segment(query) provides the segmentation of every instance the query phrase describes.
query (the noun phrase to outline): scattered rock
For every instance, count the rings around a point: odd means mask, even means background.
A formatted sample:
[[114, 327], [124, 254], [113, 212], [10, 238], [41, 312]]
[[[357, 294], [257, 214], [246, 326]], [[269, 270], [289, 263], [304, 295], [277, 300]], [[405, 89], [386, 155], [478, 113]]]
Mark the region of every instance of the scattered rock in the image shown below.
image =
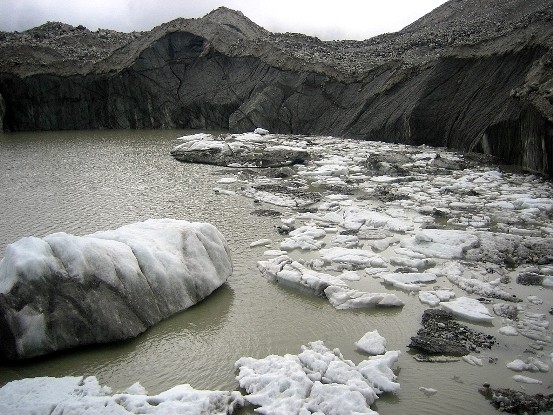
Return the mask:
[[495, 341], [494, 337], [473, 330], [453, 320], [453, 316], [445, 311], [437, 309], [428, 309], [424, 311], [422, 318], [422, 328], [418, 331], [416, 336], [412, 337], [409, 347], [430, 355], [444, 355], [463, 356], [483, 348], [491, 348]]

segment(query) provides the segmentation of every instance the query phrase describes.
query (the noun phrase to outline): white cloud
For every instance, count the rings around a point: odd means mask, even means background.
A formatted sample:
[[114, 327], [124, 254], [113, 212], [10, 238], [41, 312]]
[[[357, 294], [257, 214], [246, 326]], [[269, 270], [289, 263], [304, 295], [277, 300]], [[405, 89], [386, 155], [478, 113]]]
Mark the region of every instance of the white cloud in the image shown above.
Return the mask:
[[241, 11], [253, 21], [271, 31], [280, 32], [288, 31], [310, 34], [326, 40], [333, 39], [363, 39], [381, 33], [399, 30], [444, 2], [444, 0], [363, 0], [343, 0], [339, 2], [320, 0], [180, 0], [165, 2], [154, 0], [73, 0], [69, 2], [62, 0], [0, 0], [0, 30], [9, 31], [22, 31], [49, 21], [60, 21], [74, 25], [81, 24], [93, 30], [100, 28], [108, 28], [121, 31], [148, 30], [155, 26], [178, 17], [192, 18], [199, 17], [220, 6], [224, 6]]

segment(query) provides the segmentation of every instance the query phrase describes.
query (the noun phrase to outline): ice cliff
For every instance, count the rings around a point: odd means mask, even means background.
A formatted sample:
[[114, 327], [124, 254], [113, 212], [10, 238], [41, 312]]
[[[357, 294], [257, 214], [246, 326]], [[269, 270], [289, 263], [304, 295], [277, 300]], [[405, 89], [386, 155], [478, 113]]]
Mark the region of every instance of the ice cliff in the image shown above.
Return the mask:
[[22, 33], [0, 33], [0, 92], [6, 103], [4, 126], [9, 131], [114, 128], [182, 128], [227, 129], [240, 133], [261, 126], [275, 133], [321, 134], [418, 145], [422, 144], [486, 153], [534, 171], [553, 174], [553, 49], [552, 0], [451, 0], [397, 33], [383, 35], [363, 41], [323, 41], [303, 35], [270, 33], [239, 13], [222, 7], [199, 19], [178, 19], [143, 33], [126, 34], [95, 32], [60, 24], [47, 24]]
[[62, 233], [51, 234], [43, 238], [25, 237], [7, 247], [5, 256], [0, 264], [0, 354], [9, 359], [26, 358], [81, 345], [109, 342], [134, 337], [159, 321], [202, 300], [225, 282], [232, 273], [232, 264], [227, 243], [214, 225], [167, 219], [152, 219], [144, 222], [131, 224], [112, 230], [99, 232], [81, 237]]

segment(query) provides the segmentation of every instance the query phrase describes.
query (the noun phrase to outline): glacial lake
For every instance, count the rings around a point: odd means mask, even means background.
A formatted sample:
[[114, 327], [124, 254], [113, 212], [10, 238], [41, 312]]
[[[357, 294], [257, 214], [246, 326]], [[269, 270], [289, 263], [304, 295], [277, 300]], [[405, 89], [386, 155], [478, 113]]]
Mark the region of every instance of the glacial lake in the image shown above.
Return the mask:
[[[483, 366], [474, 366], [464, 361], [445, 363], [419, 363], [407, 346], [419, 328], [421, 315], [429, 306], [420, 302], [417, 296], [398, 292], [405, 304], [403, 308], [385, 308], [337, 310], [325, 299], [272, 283], [263, 278], [255, 263], [264, 257], [265, 246], [249, 247], [253, 241], [268, 238], [274, 250], [285, 237], [276, 231], [280, 218], [255, 214], [260, 209], [277, 210], [285, 217], [295, 214], [293, 209], [262, 202], [237, 194], [215, 190], [224, 186], [220, 180], [237, 175], [237, 169], [177, 162], [170, 155], [170, 150], [178, 143], [177, 138], [197, 131], [162, 130], [158, 131], [77, 131], [0, 134], [0, 212], [0, 257], [4, 254], [6, 246], [24, 236], [43, 236], [59, 231], [82, 235], [152, 218], [170, 218], [213, 223], [222, 233], [231, 247], [234, 271], [228, 282], [203, 302], [160, 323], [135, 339], [114, 344], [86, 347], [20, 363], [0, 365], [0, 386], [14, 379], [41, 376], [95, 375], [101, 383], [119, 391], [139, 381], [152, 395], [186, 382], [197, 389], [237, 390], [234, 362], [244, 356], [262, 358], [272, 354], [299, 354], [302, 345], [322, 339], [329, 348], [339, 348], [345, 358], [357, 363], [368, 358], [353, 345], [367, 332], [377, 329], [388, 341], [387, 349], [402, 351], [396, 372], [402, 390], [397, 394], [384, 394], [372, 408], [382, 414], [432, 414], [455, 413], [494, 414], [498, 412], [477, 390], [486, 381], [494, 387], [507, 387], [532, 393], [551, 393], [553, 383], [551, 373], [522, 373], [543, 380], [543, 385], [519, 384], [510, 378], [515, 374], [504, 365], [517, 358], [525, 358], [530, 339], [520, 336], [507, 338], [497, 333], [503, 324], [499, 316], [490, 324], [463, 323], [474, 329], [496, 336], [500, 341], [491, 349], [476, 355], [484, 361]], [[553, 289], [523, 286], [512, 283], [510, 287], [521, 299], [533, 294], [543, 300], [543, 304], [531, 304], [531, 311], [547, 314], [553, 303]], [[548, 342], [538, 357], [551, 366], [552, 345]], [[553, 187], [540, 179], [527, 179], [539, 181], [544, 198], [553, 198]], [[533, 228], [552, 228], [550, 215], [539, 224], [532, 223]], [[381, 292], [387, 290], [369, 277], [366, 285]], [[426, 396], [419, 387], [435, 388], [436, 395]], [[526, 175], [520, 174], [514, 182], [526, 184]], [[361, 142], [348, 145], [364, 147], [370, 144]], [[466, 295], [458, 288], [452, 287], [458, 296]], [[253, 413], [250, 407], [240, 413]]]

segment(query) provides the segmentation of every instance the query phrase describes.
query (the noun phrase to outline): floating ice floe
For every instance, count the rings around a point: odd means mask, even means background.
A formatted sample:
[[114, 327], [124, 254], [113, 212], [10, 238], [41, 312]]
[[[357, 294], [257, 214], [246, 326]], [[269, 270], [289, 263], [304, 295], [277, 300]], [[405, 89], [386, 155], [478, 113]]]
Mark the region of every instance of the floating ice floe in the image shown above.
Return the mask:
[[233, 271], [227, 242], [213, 225], [168, 219], [152, 219], [144, 222], [126, 225], [115, 230], [104, 231], [84, 236], [75, 236], [60, 232], [41, 238], [29, 237], [23, 238], [7, 247], [5, 256], [0, 263], [0, 293], [5, 300], [0, 304], [1, 330], [4, 334], [0, 339], [0, 348], [6, 357], [13, 359], [32, 357], [76, 346], [120, 340], [134, 337], [164, 318], [190, 307], [209, 295], [226, 281]]
[[419, 300], [423, 303], [427, 304], [431, 306], [435, 306], [439, 305], [443, 301], [448, 301], [455, 297], [455, 293], [451, 290], [445, 289], [437, 289], [439, 290], [423, 291], [419, 291]]
[[530, 384], [540, 384], [544, 383], [542, 381], [537, 379], [524, 376], [520, 375], [514, 375], [513, 378], [516, 382]]
[[518, 332], [516, 328], [513, 326], [505, 326], [498, 329], [499, 333], [508, 336], [518, 336]]
[[543, 362], [536, 358], [532, 357], [529, 357], [524, 361], [520, 359], [515, 359], [514, 361], [507, 363], [506, 367], [514, 371], [520, 372], [524, 371], [537, 372], [547, 372], [550, 370], [549, 365]]
[[518, 321], [516, 322], [516, 326], [518, 333], [530, 339], [535, 340], [550, 342], [552, 338], [548, 331], [549, 323], [545, 314], [538, 313], [534, 313], [526, 311], [520, 314]]
[[246, 392], [244, 399], [251, 404], [257, 406], [256, 412], [267, 415], [290, 414], [306, 414], [310, 413], [343, 415], [356, 414], [378, 414], [369, 408], [383, 392], [398, 392], [400, 387], [392, 370], [400, 355], [400, 351], [392, 351], [382, 355], [372, 357], [356, 365], [349, 360], [344, 359], [338, 349], [329, 350], [321, 340], [302, 347], [302, 352], [298, 355], [271, 356], [261, 359], [243, 357], [234, 364], [239, 373], [236, 378], [240, 385]]
[[494, 319], [487, 307], [475, 299], [466, 297], [461, 297], [451, 301], [442, 303], [439, 305], [444, 309], [459, 317], [478, 322], [490, 322]]
[[462, 360], [469, 364], [473, 366], [483, 366], [483, 362], [482, 359], [475, 357], [477, 356], [470, 355], [466, 355], [462, 357]]
[[326, 237], [326, 232], [321, 228], [305, 225], [307, 226], [302, 226], [290, 232], [288, 237], [280, 244], [280, 248], [285, 251], [290, 251], [295, 249], [308, 250], [319, 250], [325, 245], [324, 241], [319, 241], [317, 240]]
[[499, 287], [500, 282], [499, 278], [491, 282], [485, 282], [475, 278], [467, 278], [462, 276], [465, 271], [464, 267], [459, 262], [453, 261], [449, 261], [431, 270], [439, 276], [445, 276], [449, 281], [468, 293], [484, 297], [501, 299], [506, 301], [515, 302], [520, 302], [521, 300], [515, 295], [506, 291]]
[[391, 257], [390, 262], [391, 266], [392, 265], [413, 268], [418, 270], [428, 268], [437, 265], [435, 261], [431, 259], [416, 259], [396, 257]]
[[265, 129], [259, 127], [254, 130], [254, 134], [265, 135], [269, 134], [269, 131]]
[[171, 415], [176, 414], [199, 415], [207, 414], [214, 415], [228, 415], [244, 405], [244, 399], [239, 392], [197, 390], [188, 385], [179, 385], [157, 395], [148, 396], [145, 390], [139, 384], [135, 384], [124, 393], [113, 394], [110, 388], [100, 385], [94, 376], [57, 378], [45, 377], [24, 379], [13, 381], [0, 388], [0, 412], [4, 415], [37, 415], [70, 414], [119, 415], [142, 414]]
[[250, 243], [250, 247], [264, 246], [267, 247], [271, 245], [272, 241], [269, 239], [263, 238], [265, 239], [260, 239]]
[[383, 229], [398, 232], [406, 232], [414, 229], [413, 224], [406, 220], [392, 217], [385, 213], [377, 212], [373, 210], [364, 208], [360, 206], [344, 206], [338, 210], [330, 212], [302, 213], [299, 217], [321, 223], [335, 224], [349, 231], [362, 231], [362, 228], [371, 229]]
[[378, 330], [374, 330], [366, 333], [362, 338], [355, 343], [356, 347], [361, 350], [371, 355], [380, 355], [386, 353], [386, 348], [387, 342], [385, 338], [379, 334]]
[[338, 309], [347, 309], [380, 306], [386, 307], [393, 306], [403, 306], [403, 302], [393, 294], [381, 293], [367, 293], [358, 291], [348, 287], [346, 283], [339, 277], [319, 272], [308, 268], [296, 261], [294, 261], [286, 255], [282, 255], [265, 261], [260, 261], [256, 264], [262, 275], [270, 281], [275, 282], [317, 295], [326, 297], [333, 306]]
[[420, 392], [421, 391], [428, 397], [435, 395], [438, 391], [437, 390], [433, 388], [423, 387], [419, 387]]
[[308, 292], [320, 296], [324, 296], [325, 289], [330, 286], [339, 286], [348, 287], [340, 278], [331, 275], [318, 272], [307, 268], [298, 262], [293, 260], [286, 255], [282, 255], [266, 261], [258, 261], [257, 266], [263, 276], [270, 281], [275, 282]]
[[477, 247], [479, 242], [477, 235], [465, 231], [447, 230], [428, 229], [417, 233], [416, 235], [406, 240], [402, 241], [401, 247], [409, 249], [415, 252], [421, 253], [427, 257], [431, 257], [445, 259], [462, 259], [467, 249]]
[[362, 292], [348, 287], [333, 285], [325, 289], [324, 292], [330, 303], [337, 309], [345, 309], [368, 308], [377, 306], [382, 307], [400, 307], [405, 304], [394, 294], [386, 293], [372, 293]]
[[432, 282], [435, 282], [437, 278], [435, 274], [431, 273], [389, 273], [380, 275], [384, 284], [393, 286], [399, 289], [406, 291], [419, 291], [422, 285]]
[[335, 263], [357, 267], [373, 267], [377, 268], [386, 267], [386, 262], [382, 257], [370, 251], [363, 249], [359, 249], [336, 247], [323, 249], [319, 250], [321, 259], [327, 262]]

